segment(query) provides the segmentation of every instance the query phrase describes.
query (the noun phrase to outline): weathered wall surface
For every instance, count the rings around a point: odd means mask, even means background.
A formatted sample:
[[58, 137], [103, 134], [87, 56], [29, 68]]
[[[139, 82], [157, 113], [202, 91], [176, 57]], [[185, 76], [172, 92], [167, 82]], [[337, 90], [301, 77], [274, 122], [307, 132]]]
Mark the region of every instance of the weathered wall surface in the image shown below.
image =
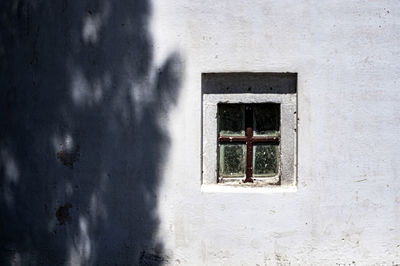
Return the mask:
[[[185, 57], [184, 86], [176, 108], [171, 114], [169, 124], [172, 147], [163, 174], [159, 209], [161, 225], [159, 234], [170, 257], [171, 264], [198, 265], [400, 265], [400, 210], [399, 153], [400, 111], [398, 87], [400, 80], [399, 62], [400, 56], [400, 5], [398, 1], [178, 1], [156, 1], [152, 23], [152, 31], [156, 45], [156, 60], [162, 61], [170, 50], [178, 49]], [[222, 71], [298, 72], [298, 191], [291, 193], [247, 194], [241, 193], [200, 193], [201, 165], [199, 156], [201, 144], [201, 73]]]
[[154, 43], [149, 29], [153, 5], [147, 1], [54, 1], [25, 0], [21, 1], [0, 1], [0, 148], [0, 265], [157, 265], [165, 262], [163, 243], [156, 238], [159, 221], [157, 213], [157, 192], [162, 177], [160, 170], [167, 157], [170, 144], [169, 132], [164, 124], [165, 117], [177, 102], [183, 68], [178, 51], [172, 51], [157, 65], [153, 58]]
[[[399, 155], [400, 110], [398, 88], [400, 80], [400, 3], [396, 1], [209, 1], [164, 0], [160, 1], [10, 1], [0, 3], [0, 185], [0, 265], [155, 265], [165, 263], [175, 265], [400, 265], [400, 209]], [[201, 193], [201, 72], [230, 72], [229, 71], [298, 72], [298, 188], [296, 192], [252, 193]]]

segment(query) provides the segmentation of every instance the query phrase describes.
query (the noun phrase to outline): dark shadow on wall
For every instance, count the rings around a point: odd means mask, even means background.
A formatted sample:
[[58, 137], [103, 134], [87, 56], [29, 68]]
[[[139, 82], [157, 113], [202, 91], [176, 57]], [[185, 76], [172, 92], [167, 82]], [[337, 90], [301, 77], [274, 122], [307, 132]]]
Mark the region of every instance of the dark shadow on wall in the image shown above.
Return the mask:
[[169, 111], [176, 103], [183, 67], [178, 54], [171, 54], [164, 64], [156, 69], [152, 57], [153, 45], [149, 31], [150, 3], [144, 0], [105, 1], [69, 1], [12, 0], [0, 2], [0, 183], [0, 265], [161, 265], [168, 260], [161, 242], [156, 236], [159, 221], [157, 214], [158, 190], [161, 179], [160, 168], [166, 160], [170, 144], [165, 122]]

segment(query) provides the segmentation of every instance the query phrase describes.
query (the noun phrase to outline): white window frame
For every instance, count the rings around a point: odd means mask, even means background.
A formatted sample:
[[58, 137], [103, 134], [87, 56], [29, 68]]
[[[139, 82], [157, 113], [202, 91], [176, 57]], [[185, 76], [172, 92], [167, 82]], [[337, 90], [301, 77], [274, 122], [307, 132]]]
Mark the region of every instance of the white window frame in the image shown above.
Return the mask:
[[[235, 93], [227, 93], [224, 91], [227, 84], [233, 85], [228, 81], [224, 84], [219, 81], [206, 84], [202, 86], [220, 86], [222, 89], [212, 87], [213, 93], [207, 93], [209, 88], [203, 89], [202, 100], [202, 190], [207, 191], [206, 189], [216, 185], [217, 187], [227, 186], [252, 188], [263, 187], [294, 188], [297, 182], [296, 173], [296, 152], [297, 118], [297, 88], [294, 92], [290, 88], [282, 91], [287, 93], [281, 93], [274, 91], [271, 93], [262, 93], [263, 91], [257, 90], [257, 93], [248, 93], [248, 88], [256, 87], [260, 80], [253, 81], [242, 74], [243, 79], [236, 83], [242, 84], [243, 89], [235, 89]], [[256, 178], [255, 183], [244, 183], [239, 181], [227, 182], [218, 182], [218, 134], [217, 130], [218, 126], [218, 103], [231, 104], [248, 104], [271, 103], [278, 103], [280, 107], [280, 152], [279, 161], [280, 185], [272, 185], [261, 178]], [[219, 90], [224, 93], [216, 93]], [[234, 77], [234, 73], [230, 74]], [[285, 86], [285, 81], [282, 85]], [[239, 92], [244, 91], [244, 93]]]

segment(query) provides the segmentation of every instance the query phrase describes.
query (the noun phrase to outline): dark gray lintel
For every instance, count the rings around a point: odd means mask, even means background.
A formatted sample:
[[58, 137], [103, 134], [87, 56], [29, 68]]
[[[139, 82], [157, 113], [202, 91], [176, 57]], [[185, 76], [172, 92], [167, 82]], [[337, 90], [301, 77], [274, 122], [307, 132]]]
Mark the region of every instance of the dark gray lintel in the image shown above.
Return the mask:
[[297, 73], [287, 73], [265, 72], [228, 72], [226, 73], [202, 73], [202, 93], [205, 94], [239, 93], [267, 93], [280, 94], [297, 93]]

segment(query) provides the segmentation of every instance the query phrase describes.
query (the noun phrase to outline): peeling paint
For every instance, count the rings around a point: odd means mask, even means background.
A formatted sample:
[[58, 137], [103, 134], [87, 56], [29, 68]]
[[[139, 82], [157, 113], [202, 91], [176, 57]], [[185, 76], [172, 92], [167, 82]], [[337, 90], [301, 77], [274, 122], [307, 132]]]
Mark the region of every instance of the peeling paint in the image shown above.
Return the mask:
[[56, 216], [58, 221], [59, 221], [59, 225], [62, 225], [69, 221], [71, 219], [69, 209], [72, 208], [72, 204], [68, 203], [66, 205], [60, 206], [56, 212]]
[[80, 155], [80, 149], [79, 144], [77, 147], [70, 151], [66, 150], [62, 150], [58, 152], [57, 153], [56, 155], [59, 160], [66, 166], [72, 169], [75, 162], [79, 161]]
[[143, 250], [140, 255], [139, 261], [139, 265], [141, 266], [150, 265], [158, 265], [161, 263], [168, 263], [168, 261], [167, 257], [164, 256], [156, 253], [150, 253]]

